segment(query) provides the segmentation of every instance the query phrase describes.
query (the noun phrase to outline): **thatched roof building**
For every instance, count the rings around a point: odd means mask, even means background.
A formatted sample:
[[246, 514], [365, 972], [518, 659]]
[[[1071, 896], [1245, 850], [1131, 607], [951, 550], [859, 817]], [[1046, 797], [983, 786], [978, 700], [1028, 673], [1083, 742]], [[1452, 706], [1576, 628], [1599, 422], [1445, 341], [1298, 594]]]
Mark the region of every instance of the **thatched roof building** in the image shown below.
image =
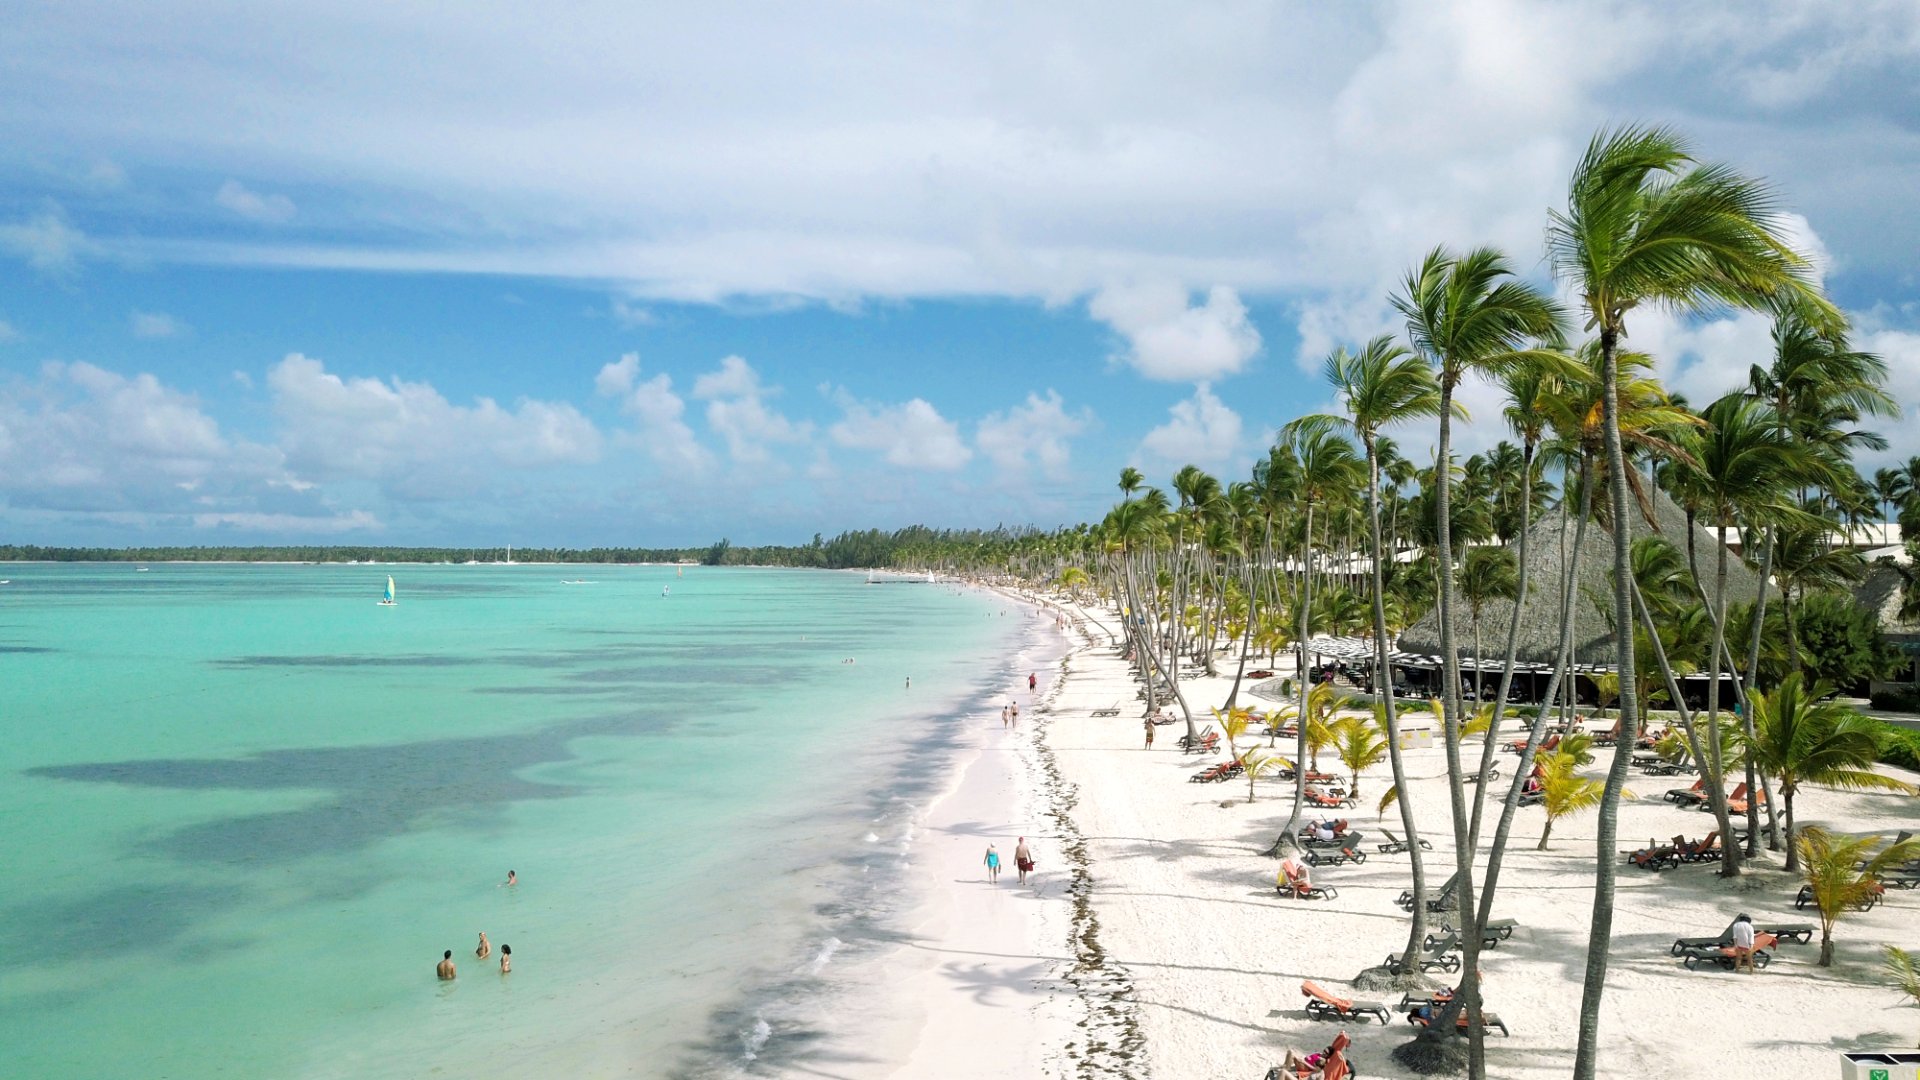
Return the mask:
[[[1560, 597], [1573, 548], [1575, 530], [1572, 515], [1556, 508], [1534, 523], [1529, 535], [1529, 590], [1521, 618], [1516, 659], [1523, 663], [1554, 664], [1559, 653]], [[1574, 664], [1609, 668], [1615, 661], [1610, 627], [1613, 545], [1609, 529], [1591, 521], [1583, 535], [1574, 600]], [[1483, 604], [1480, 615], [1481, 646], [1490, 659], [1504, 655], [1505, 638], [1514, 607], [1512, 601], [1497, 598]], [[1437, 606], [1401, 634], [1396, 647], [1404, 653], [1440, 656], [1439, 619]], [[1685, 555], [1687, 542], [1686, 513], [1662, 492], [1653, 493], [1657, 531]], [[1730, 554], [1727, 579], [1727, 602], [1748, 602], [1754, 597], [1759, 576], [1736, 556]], [[1718, 539], [1712, 531], [1695, 524], [1694, 539], [1699, 570], [1711, 589], [1716, 564]], [[1455, 637], [1458, 654], [1470, 660], [1472, 653], [1472, 612], [1456, 590]], [[1656, 532], [1637, 511], [1631, 517], [1635, 540]]]

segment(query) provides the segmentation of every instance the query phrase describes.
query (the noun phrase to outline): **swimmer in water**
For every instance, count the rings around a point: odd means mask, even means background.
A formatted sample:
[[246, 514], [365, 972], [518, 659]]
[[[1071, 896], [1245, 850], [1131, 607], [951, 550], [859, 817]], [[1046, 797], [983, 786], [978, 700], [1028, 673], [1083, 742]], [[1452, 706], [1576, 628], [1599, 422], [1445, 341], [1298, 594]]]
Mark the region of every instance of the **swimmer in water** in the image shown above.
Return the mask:
[[517, 877], [514, 871], [510, 869], [503, 885], [509, 887], [517, 885]]
[[478, 937], [478, 942], [475, 952], [476, 958], [484, 960], [490, 956], [492, 950], [490, 942], [484, 932], [479, 932]]
[[503, 944], [501, 948], [500, 967], [500, 971], [502, 975], [510, 974], [511, 968], [511, 950], [510, 945]]
[[451, 958], [451, 950], [446, 950], [443, 954], [443, 958], [436, 967], [437, 977], [442, 981], [450, 981], [456, 978], [456, 967]]

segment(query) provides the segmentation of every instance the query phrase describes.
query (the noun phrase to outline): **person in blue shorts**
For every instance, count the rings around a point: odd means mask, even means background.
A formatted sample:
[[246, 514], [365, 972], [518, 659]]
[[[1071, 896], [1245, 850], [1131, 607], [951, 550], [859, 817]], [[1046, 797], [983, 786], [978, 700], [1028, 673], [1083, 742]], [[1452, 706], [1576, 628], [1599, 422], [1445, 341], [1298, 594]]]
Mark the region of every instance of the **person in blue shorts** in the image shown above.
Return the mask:
[[997, 883], [1001, 863], [999, 853], [991, 843], [987, 850], [984, 860], [991, 881]]

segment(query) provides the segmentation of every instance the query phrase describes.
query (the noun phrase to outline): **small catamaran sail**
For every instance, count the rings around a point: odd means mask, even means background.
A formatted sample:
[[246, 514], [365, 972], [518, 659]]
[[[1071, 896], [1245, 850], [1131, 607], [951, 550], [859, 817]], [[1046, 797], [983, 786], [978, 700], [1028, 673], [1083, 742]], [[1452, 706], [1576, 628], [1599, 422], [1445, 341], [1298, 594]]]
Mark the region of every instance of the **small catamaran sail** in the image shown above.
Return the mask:
[[396, 606], [397, 602], [395, 598], [395, 583], [393, 577], [388, 575], [384, 598], [379, 602], [379, 606]]

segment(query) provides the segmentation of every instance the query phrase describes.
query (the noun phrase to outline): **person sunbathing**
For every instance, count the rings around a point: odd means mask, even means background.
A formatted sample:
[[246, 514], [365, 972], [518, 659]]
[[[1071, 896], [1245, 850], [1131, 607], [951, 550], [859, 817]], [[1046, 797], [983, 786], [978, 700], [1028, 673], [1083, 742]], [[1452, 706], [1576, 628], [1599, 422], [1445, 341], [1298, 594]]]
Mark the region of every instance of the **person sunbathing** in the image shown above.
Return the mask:
[[1311, 888], [1309, 868], [1294, 856], [1289, 855], [1282, 860], [1277, 884], [1282, 891], [1303, 892]]

